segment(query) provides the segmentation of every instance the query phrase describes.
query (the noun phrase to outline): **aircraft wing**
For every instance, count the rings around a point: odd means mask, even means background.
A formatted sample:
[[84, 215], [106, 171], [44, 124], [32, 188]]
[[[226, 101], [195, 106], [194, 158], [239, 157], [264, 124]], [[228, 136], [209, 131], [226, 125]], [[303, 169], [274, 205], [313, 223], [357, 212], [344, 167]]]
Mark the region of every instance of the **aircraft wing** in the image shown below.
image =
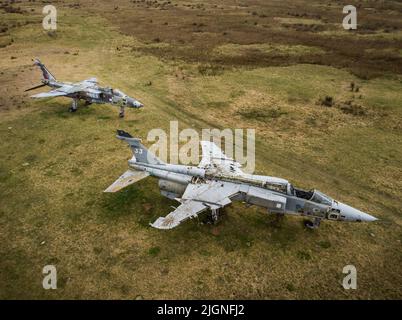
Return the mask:
[[149, 173], [144, 171], [137, 171], [129, 169], [122, 175], [111, 185], [103, 192], [116, 192], [128, 186], [129, 185], [149, 176]]
[[65, 84], [65, 85], [52, 91], [39, 93], [32, 96], [30, 97], [35, 98], [48, 98], [64, 96], [74, 93], [82, 92], [91, 90], [93, 90], [81, 84], [75, 85]]
[[185, 202], [178, 207], [172, 212], [165, 217], [159, 217], [155, 222], [151, 224], [152, 227], [160, 229], [171, 229], [178, 226], [182, 222], [190, 218], [194, 218], [199, 214], [209, 208], [200, 202], [193, 201], [189, 201]]
[[195, 217], [199, 214], [208, 209], [212, 209], [213, 210], [222, 208], [231, 203], [230, 197], [231, 198], [240, 192], [239, 185], [228, 182], [209, 181], [211, 182], [201, 183], [189, 184], [184, 193], [180, 201], [181, 205], [165, 217], [159, 217], [151, 226], [160, 229], [171, 229], [177, 226], [184, 221]]
[[51, 91], [37, 94], [30, 96], [33, 98], [46, 98], [62, 96], [66, 96], [67, 94], [68, 93], [61, 91], [57, 90], [53, 90]]
[[86, 88], [81, 91], [84, 91], [91, 94], [98, 94], [103, 93], [99, 90], [94, 88]]
[[93, 77], [94, 78], [90, 78], [83, 81], [84, 82], [89, 83], [93, 85], [93, 84], [97, 84], [98, 82], [97, 78]]
[[211, 170], [217, 173], [224, 173], [232, 175], [240, 175], [244, 172], [240, 169], [241, 165], [237, 162], [230, 158], [226, 156], [220, 148], [214, 143], [210, 141], [201, 141], [202, 151], [202, 158], [198, 166], [198, 167]]

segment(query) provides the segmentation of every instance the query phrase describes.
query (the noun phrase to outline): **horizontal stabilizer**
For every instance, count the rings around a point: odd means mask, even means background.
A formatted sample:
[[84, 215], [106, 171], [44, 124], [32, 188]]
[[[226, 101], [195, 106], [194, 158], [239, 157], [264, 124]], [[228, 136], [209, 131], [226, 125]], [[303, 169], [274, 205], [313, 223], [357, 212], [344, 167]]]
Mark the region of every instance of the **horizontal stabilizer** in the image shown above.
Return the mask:
[[119, 130], [118, 128], [117, 132], [117, 136], [120, 137], [133, 138], [133, 136], [129, 133], [123, 130]]
[[149, 173], [144, 171], [137, 171], [129, 169], [115, 181], [112, 185], [107, 188], [104, 192], [116, 192], [136, 182], [149, 176]]
[[41, 84], [36, 86], [25, 90], [25, 92], [33, 90], [46, 86], [46, 84]]

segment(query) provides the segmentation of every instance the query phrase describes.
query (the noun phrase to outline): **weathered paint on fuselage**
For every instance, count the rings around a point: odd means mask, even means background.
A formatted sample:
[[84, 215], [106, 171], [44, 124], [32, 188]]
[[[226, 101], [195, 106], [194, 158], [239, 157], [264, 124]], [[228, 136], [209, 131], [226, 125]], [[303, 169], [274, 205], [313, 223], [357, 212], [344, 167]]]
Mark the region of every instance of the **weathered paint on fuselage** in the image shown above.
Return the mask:
[[[135, 108], [139, 108], [143, 106], [139, 101], [126, 95], [122, 92], [108, 87], [99, 87], [95, 81], [86, 80], [77, 83], [63, 82], [55, 80], [43, 80], [43, 84], [44, 83], [53, 89], [58, 89], [63, 88], [63, 92], [67, 94], [64, 96], [74, 99], [79, 99], [84, 100], [89, 103], [104, 104], [121, 104], [128, 107]], [[75, 90], [80, 87], [82, 87], [82, 91], [79, 93], [74, 92], [69, 94], [68, 89], [74, 88]]]
[[[269, 212], [314, 217], [321, 219], [355, 221], [373, 221], [375, 218], [365, 213], [341, 203], [328, 197], [317, 191], [311, 192], [311, 199], [302, 198], [297, 196], [292, 186], [287, 180], [275, 177], [245, 174], [239, 175], [232, 175], [212, 174], [207, 170], [196, 167], [180, 165], [139, 163], [134, 161], [129, 161], [129, 166], [136, 170], [147, 171], [150, 175], [160, 179], [159, 186], [163, 195], [173, 199], [180, 199], [183, 195], [185, 189], [189, 183], [208, 183], [214, 181], [220, 181], [232, 184], [237, 191], [231, 200], [240, 201], [267, 208]], [[318, 195], [323, 198], [322, 203], [310, 200], [316, 198], [320, 199]]]

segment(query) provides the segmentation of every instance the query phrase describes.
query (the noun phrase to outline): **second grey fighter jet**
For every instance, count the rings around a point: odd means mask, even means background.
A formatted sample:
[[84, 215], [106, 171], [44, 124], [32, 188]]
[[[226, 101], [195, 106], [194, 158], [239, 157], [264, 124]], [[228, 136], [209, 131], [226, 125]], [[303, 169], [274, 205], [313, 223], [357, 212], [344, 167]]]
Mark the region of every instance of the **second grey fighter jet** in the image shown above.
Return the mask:
[[100, 87], [96, 78], [92, 78], [76, 83], [62, 82], [57, 80], [39, 60], [40, 59], [34, 59], [34, 64], [40, 68], [43, 75], [42, 84], [26, 90], [24, 91], [28, 91], [47, 86], [53, 89], [49, 92], [36, 94], [30, 97], [37, 98], [48, 98], [64, 96], [74, 99], [69, 111], [74, 112], [78, 109], [78, 100], [84, 100], [87, 106], [93, 103], [100, 104], [109, 103], [120, 107], [119, 117], [124, 117], [125, 111], [125, 107], [138, 108], [143, 107], [143, 104], [133, 98], [128, 96], [119, 90], [106, 87]]
[[322, 220], [366, 222], [378, 220], [374, 217], [334, 199], [317, 190], [306, 191], [295, 187], [285, 179], [267, 176], [246, 174], [240, 168], [240, 164], [229, 158], [213, 143], [209, 141], [201, 141], [202, 149], [202, 158], [198, 167], [170, 164], [163, 162], [145, 148], [137, 138], [133, 137], [128, 133], [118, 129], [117, 138], [127, 142], [131, 148], [133, 156], [128, 162], [129, 168], [121, 177], [105, 190], [105, 192], [115, 192], [150, 175], [159, 179], [159, 185], [162, 195], [178, 201], [180, 205], [165, 217], [158, 218], [151, 226], [160, 229], [172, 229], [184, 221], [195, 217], [205, 211], [210, 210], [212, 219], [216, 221], [219, 215], [219, 210], [237, 200], [266, 208], [270, 213], [298, 215], [309, 217], [305, 225], [310, 228], [317, 228]]

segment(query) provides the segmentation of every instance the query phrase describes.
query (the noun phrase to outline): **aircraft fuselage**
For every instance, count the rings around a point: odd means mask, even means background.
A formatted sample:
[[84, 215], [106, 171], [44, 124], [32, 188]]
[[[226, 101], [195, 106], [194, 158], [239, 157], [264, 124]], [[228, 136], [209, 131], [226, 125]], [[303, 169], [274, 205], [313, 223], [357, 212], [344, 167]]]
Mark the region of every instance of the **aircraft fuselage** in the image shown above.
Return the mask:
[[[242, 201], [249, 204], [263, 207], [273, 213], [298, 215], [305, 216], [320, 220], [324, 219], [340, 221], [373, 221], [377, 219], [370, 215], [333, 199], [318, 191], [319, 190], [307, 191], [294, 188], [287, 180], [275, 177], [245, 174], [239, 175], [229, 175], [215, 174], [206, 169], [190, 166], [167, 164], [158, 164], [140, 163], [133, 161], [129, 161], [129, 166], [135, 170], [146, 171], [152, 176], [159, 178], [159, 185], [162, 195], [172, 199], [180, 200], [185, 198], [185, 192], [186, 188], [189, 183], [195, 184], [199, 183], [203, 185], [214, 182], [224, 181], [226, 187], [229, 185], [235, 191], [231, 201]], [[210, 199], [205, 199], [205, 203], [209, 203]]]

